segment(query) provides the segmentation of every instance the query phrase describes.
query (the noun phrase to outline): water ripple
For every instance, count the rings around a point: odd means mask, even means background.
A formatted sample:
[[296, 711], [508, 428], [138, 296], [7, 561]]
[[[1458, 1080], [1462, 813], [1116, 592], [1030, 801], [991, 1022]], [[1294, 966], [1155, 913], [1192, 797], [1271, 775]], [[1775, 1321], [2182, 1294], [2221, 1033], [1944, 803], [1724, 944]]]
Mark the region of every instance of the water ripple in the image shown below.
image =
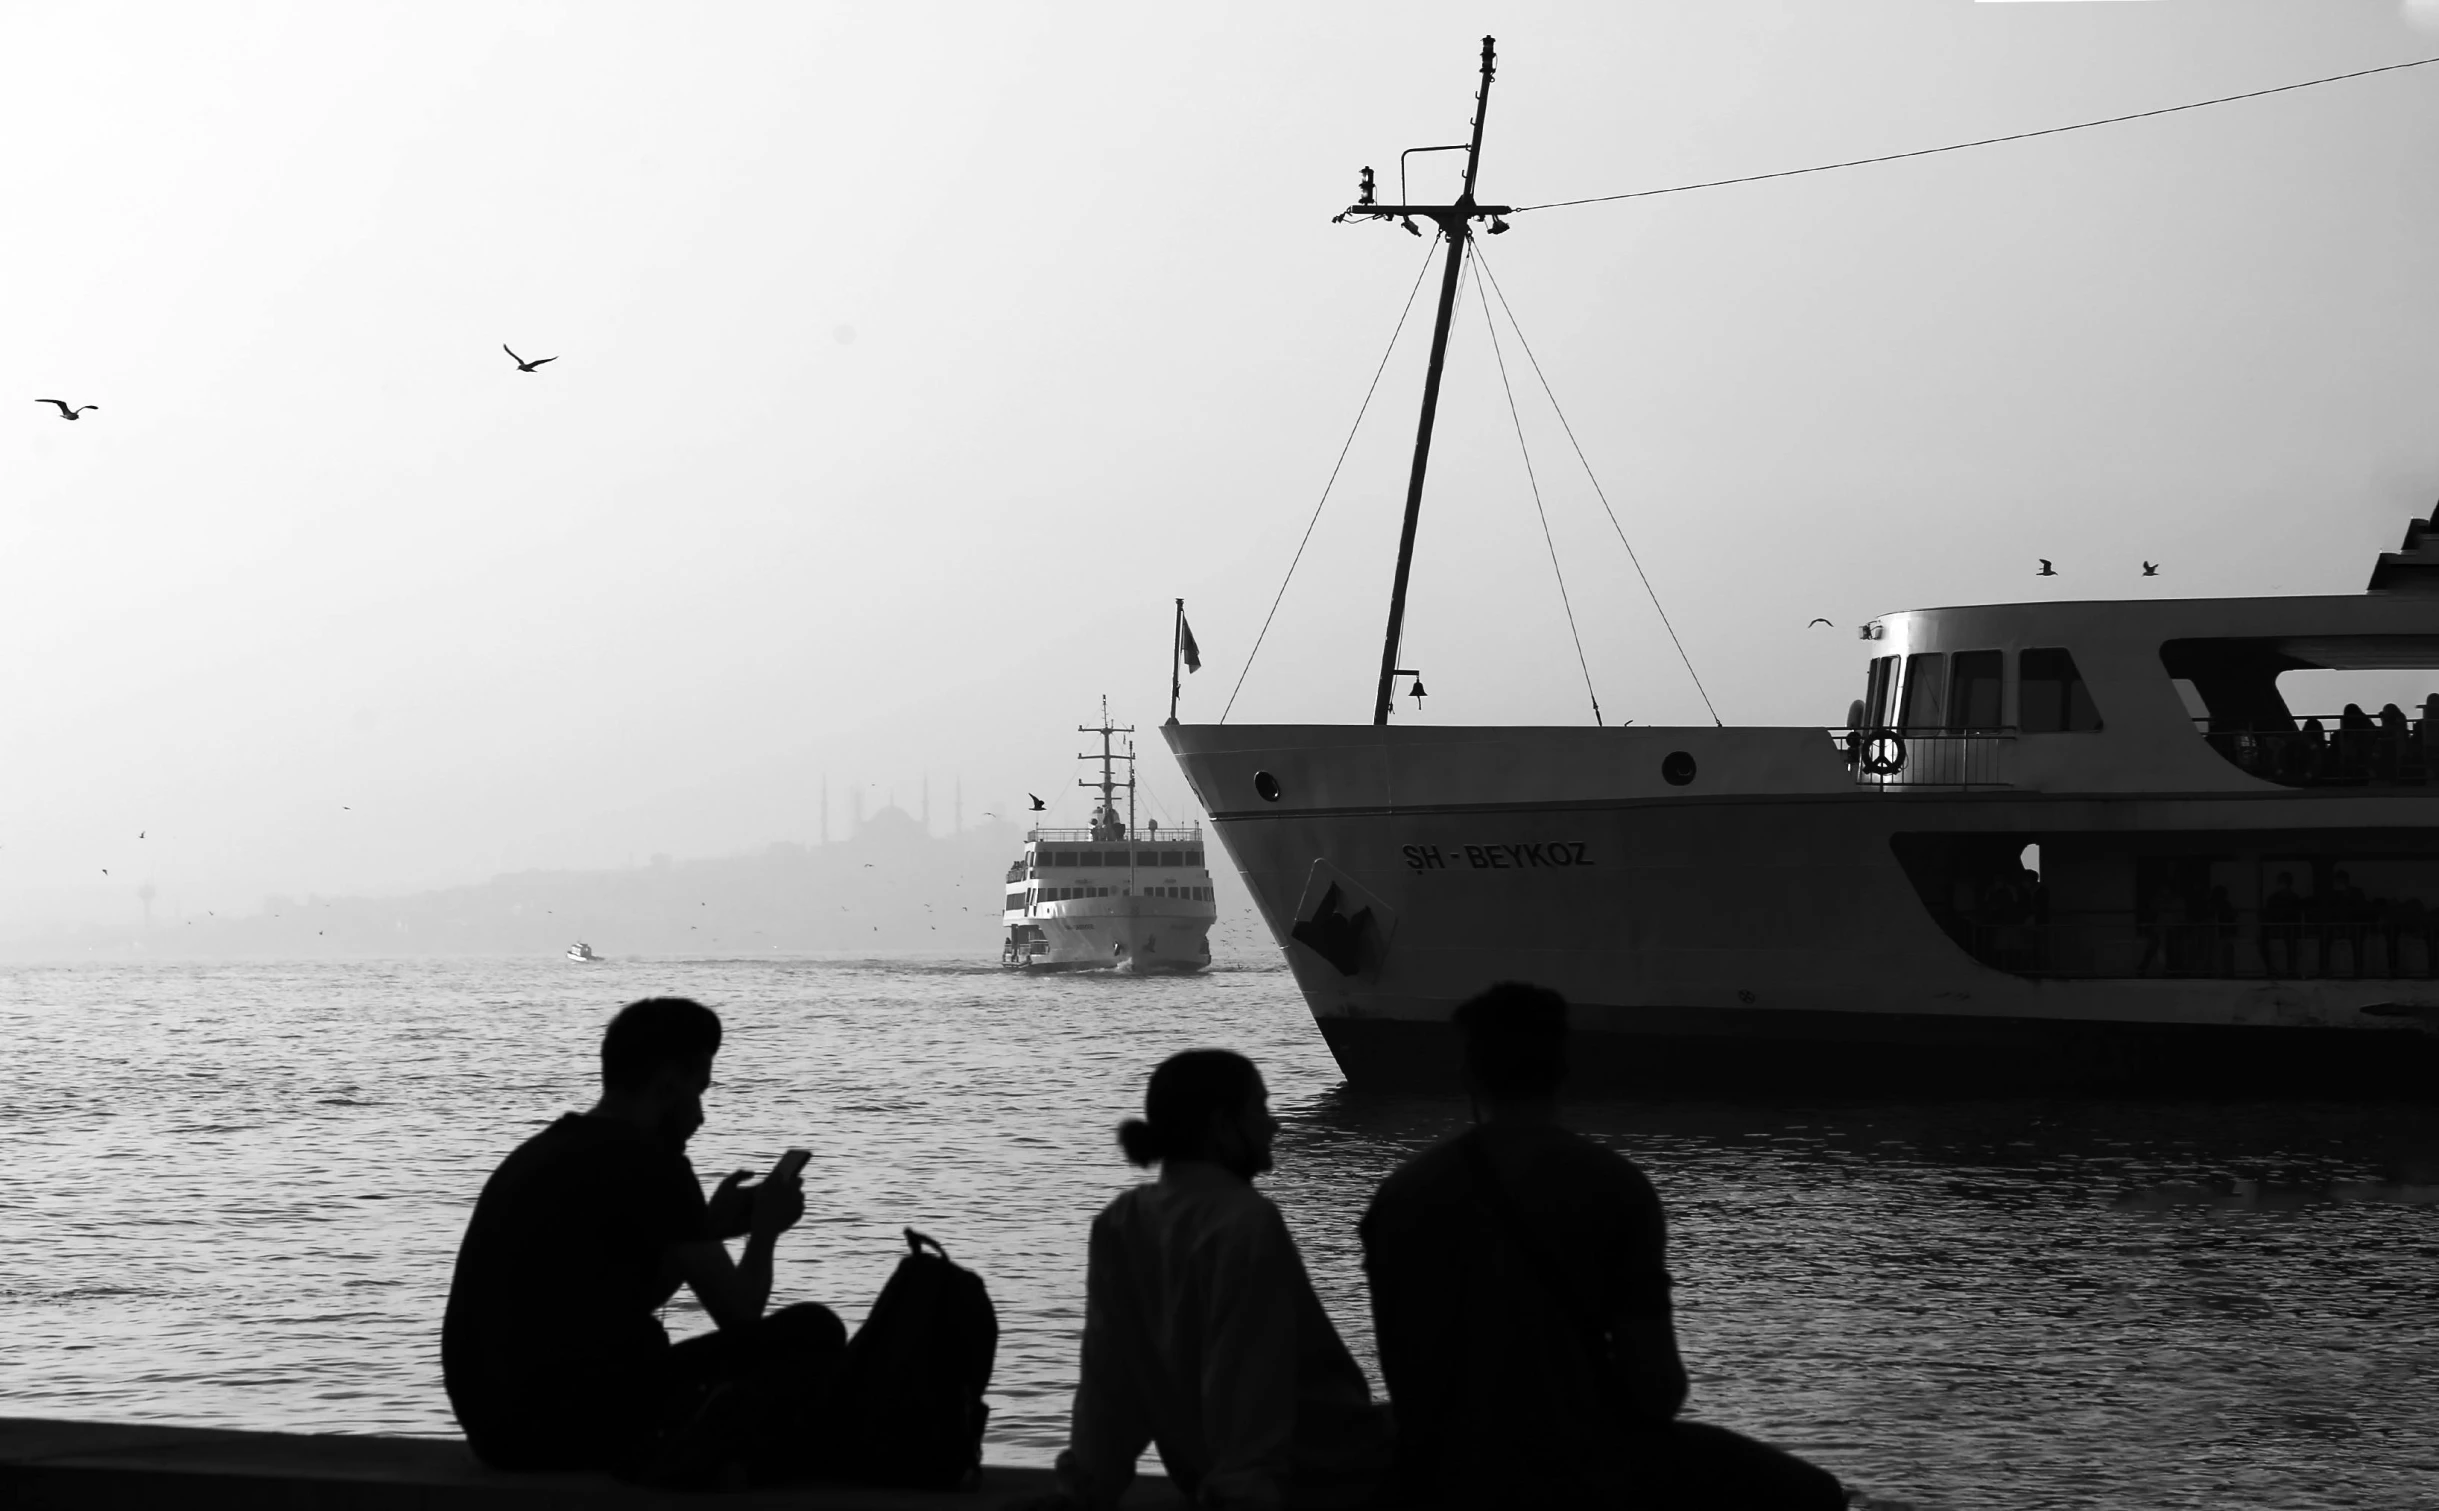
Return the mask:
[[[1188, 1046], [1229, 1044], [1262, 1062], [1285, 1122], [1272, 1192], [1289, 1216], [1324, 1298], [1368, 1369], [1372, 1343], [1353, 1224], [1380, 1175], [1463, 1119], [1459, 1102], [1348, 1093], [1283, 973], [1242, 967], [1188, 980], [1026, 977], [937, 962], [625, 962], [614, 974], [548, 962], [77, 968], [0, 972], [1, 1103], [0, 1392], [11, 1412], [427, 1435], [453, 1431], [438, 1381], [437, 1322], [465, 1213], [494, 1161], [538, 1125], [589, 1100], [599, 1024], [625, 995], [688, 992], [720, 1007], [730, 1031], [695, 1158], [706, 1179], [808, 1145], [808, 1221], [783, 1244], [778, 1300], [823, 1299], [857, 1321], [915, 1225], [987, 1276], [1004, 1320], [990, 1450], [997, 1460], [1042, 1463], [1062, 1441], [1080, 1317], [1084, 1225], [1130, 1179], [1110, 1137], [1159, 1057]], [[2439, 1439], [2439, 1114], [2428, 1108], [2024, 1103], [1905, 1106], [1593, 1105], [1576, 1120], [1644, 1165], [1667, 1202], [1695, 1412], [1812, 1454], [1862, 1488], [1875, 1509], [2431, 1505]], [[705, 1322], [684, 1302], [668, 1318], [681, 1333]]]

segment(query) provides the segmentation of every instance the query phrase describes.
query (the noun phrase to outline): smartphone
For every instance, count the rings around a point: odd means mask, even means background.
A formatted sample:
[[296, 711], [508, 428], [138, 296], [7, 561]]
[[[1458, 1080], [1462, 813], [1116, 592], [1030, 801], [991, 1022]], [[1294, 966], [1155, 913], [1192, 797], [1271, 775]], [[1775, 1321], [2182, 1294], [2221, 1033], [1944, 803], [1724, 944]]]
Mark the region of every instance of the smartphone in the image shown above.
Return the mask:
[[770, 1179], [774, 1180], [793, 1179], [798, 1177], [810, 1158], [810, 1150], [802, 1148], [791, 1148], [784, 1152], [772, 1171]]

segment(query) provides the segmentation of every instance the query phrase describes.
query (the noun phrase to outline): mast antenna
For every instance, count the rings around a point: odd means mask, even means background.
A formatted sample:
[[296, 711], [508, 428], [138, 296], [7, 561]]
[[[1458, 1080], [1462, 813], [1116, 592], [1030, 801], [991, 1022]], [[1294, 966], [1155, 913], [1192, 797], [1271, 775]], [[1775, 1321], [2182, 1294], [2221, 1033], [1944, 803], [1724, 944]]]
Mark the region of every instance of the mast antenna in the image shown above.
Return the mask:
[[[1104, 695], [1100, 723], [1096, 726], [1078, 726], [1079, 732], [1099, 734], [1102, 748], [1098, 754], [1090, 752], [1079, 753], [1078, 760], [1099, 761], [1102, 772], [1098, 780], [1079, 780], [1078, 785], [1088, 789], [1099, 788], [1102, 802], [1095, 811], [1090, 837], [1097, 841], [1132, 839], [1135, 756], [1131, 743], [1124, 752], [1113, 749], [1113, 735], [1135, 733], [1135, 726], [1115, 726], [1110, 721]], [[1130, 797], [1129, 810], [1123, 818], [1116, 807], [1114, 765], [1118, 760], [1129, 763], [1129, 777], [1126, 784]]]
[[[1503, 217], [1514, 212], [1511, 206], [1477, 204], [1475, 190], [1490, 90], [1495, 72], [1495, 38], [1483, 37], [1479, 88], [1460, 192], [1454, 203], [1443, 205], [1377, 204], [1373, 171], [1366, 167], [1359, 182], [1361, 199], [1334, 219], [1364, 219], [1400, 222], [1413, 231], [1413, 216], [1434, 221], [1448, 245], [1424, 387], [1376, 695], [1374, 724], [1386, 725], [1390, 714], [1413, 552], [1454, 305], [1472, 221], [1489, 218], [1488, 232], [1495, 235], [1509, 229]], [[1401, 155], [1401, 198], [1405, 167]], [[1456, 150], [1436, 147], [1412, 151]]]

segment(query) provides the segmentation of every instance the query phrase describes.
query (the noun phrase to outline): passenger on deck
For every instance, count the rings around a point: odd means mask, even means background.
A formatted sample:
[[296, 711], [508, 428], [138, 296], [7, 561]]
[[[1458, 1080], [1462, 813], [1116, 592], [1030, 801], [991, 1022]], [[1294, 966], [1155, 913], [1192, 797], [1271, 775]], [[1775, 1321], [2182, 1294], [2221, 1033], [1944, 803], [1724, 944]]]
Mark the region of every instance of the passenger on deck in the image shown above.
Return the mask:
[[2408, 759], [2409, 725], [2405, 715], [2393, 701], [2384, 705], [2378, 716], [2379, 733], [2374, 768], [2379, 780], [2392, 783], [2398, 781]]
[[1128, 1160], [1161, 1174], [1122, 1193], [1094, 1220], [1090, 1236], [1081, 1366], [1068, 1447], [1057, 1460], [1061, 1496], [1047, 1503], [1109, 1509], [1125, 1494], [1145, 1446], [1154, 1445], [1176, 1486], [1199, 1508], [1359, 1505], [1370, 1497], [1390, 1461], [1391, 1423], [1324, 1312], [1278, 1209], [1251, 1182], [1272, 1167], [1273, 1120], [1260, 1074], [1245, 1057], [1220, 1049], [1173, 1055], [1151, 1076], [1143, 1119], [1124, 1122], [1118, 1136]]
[[1743, 1511], [1844, 1506], [1837, 1478], [1795, 1457], [1722, 1428], [1677, 1419], [1688, 1389], [1673, 1330], [1662, 1205], [1644, 1175], [1621, 1156], [1559, 1125], [1556, 1100], [1566, 1070], [1566, 1001], [1547, 989], [1506, 982], [1465, 1002], [1455, 1016], [1479, 1124], [1410, 1160], [1383, 1183], [1361, 1224], [1381, 1365], [1400, 1429], [1390, 1504], [1477, 1508], [1662, 1506]]
[[2315, 782], [2327, 779], [2331, 774], [2329, 743], [2324, 725], [2318, 717], [2305, 719], [2298, 742], [2299, 754], [2298, 769], [2295, 774], [2302, 781]]
[[2347, 703], [2341, 713], [2337, 741], [2339, 775], [2348, 783], [2366, 780], [2370, 773], [2371, 748], [2376, 727], [2370, 716], [2357, 703]]
[[[628, 1005], [611, 1020], [601, 1045], [603, 1096], [587, 1113], [562, 1115], [510, 1153], [482, 1188], [458, 1255], [441, 1338], [445, 1387], [475, 1455], [500, 1469], [611, 1469], [655, 1479], [718, 1477], [729, 1457], [766, 1461], [788, 1447], [734, 1436], [747, 1402], [809, 1401], [845, 1344], [841, 1321], [825, 1307], [798, 1304], [766, 1316], [775, 1242], [802, 1214], [801, 1185], [792, 1170], [749, 1186], [744, 1170], [725, 1176], [707, 1203], [684, 1148], [699, 1126], [722, 1026], [712, 1010], [685, 998], [651, 998]], [[719, 1326], [673, 1346], [656, 1314], [683, 1280]], [[732, 1260], [721, 1239], [746, 1236], [742, 1259]]]
[[2260, 904], [2260, 942], [2265, 972], [2272, 977], [2292, 977], [2300, 974], [2297, 958], [2305, 909], [2304, 901], [2294, 890], [2292, 872], [2281, 871], [2273, 888]]
[[2181, 910], [2178, 894], [2166, 880], [2154, 884], [2137, 916], [2137, 930], [2143, 941], [2143, 953], [2133, 972], [2136, 977], [2147, 976], [2154, 961], [2159, 961], [2167, 974], [2175, 974], [2176, 963], [2171, 945], [2177, 918]]
[[2328, 926], [2325, 933], [2323, 976], [2334, 975], [2333, 958], [2335, 941], [2343, 940], [2347, 947], [2347, 967], [2350, 976], [2359, 979], [2364, 973], [2364, 956], [2367, 939], [2376, 921], [2377, 909], [2367, 894], [2352, 884], [2347, 872], [2339, 870], [2333, 873], [2326, 911]]

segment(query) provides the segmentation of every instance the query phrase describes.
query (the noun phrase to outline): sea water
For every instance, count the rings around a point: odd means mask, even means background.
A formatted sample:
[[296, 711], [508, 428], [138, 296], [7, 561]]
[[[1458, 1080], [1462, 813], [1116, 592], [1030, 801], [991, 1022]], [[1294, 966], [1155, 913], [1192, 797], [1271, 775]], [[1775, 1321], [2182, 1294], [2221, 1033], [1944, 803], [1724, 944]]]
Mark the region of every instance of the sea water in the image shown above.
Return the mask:
[[[1369, 1373], [1373, 1354], [1355, 1224], [1375, 1183], [1400, 1159], [1464, 1124], [1464, 1101], [1349, 1092], [1283, 971], [1224, 968], [1196, 978], [1032, 977], [944, 962], [667, 960], [19, 967], [0, 979], [0, 1414], [303, 1430], [445, 1435], [454, 1429], [438, 1376], [437, 1329], [461, 1227], [492, 1164], [542, 1123], [591, 1100], [601, 1024], [626, 999], [679, 992], [716, 1005], [729, 1031], [692, 1159], [705, 1180], [809, 1146], [806, 1221], [782, 1241], [775, 1301], [822, 1300], [857, 1322], [917, 1227], [987, 1279], [1003, 1322], [988, 1453], [996, 1462], [1045, 1463], [1060, 1447], [1075, 1368], [1088, 1220], [1131, 1180], [1112, 1138], [1160, 1058], [1188, 1046], [1233, 1046], [1261, 1064], [1284, 1126], [1265, 1190], [1281, 1204], [1329, 1310]], [[2430, 1107], [1949, 1101], [1909, 1105], [1591, 1104], [1575, 1122], [1642, 1165], [1666, 1202], [1692, 1413], [1813, 1456], [1886, 1507], [2439, 1506], [2439, 1111]], [[707, 1325], [684, 1300], [666, 1318], [680, 1335]]]

